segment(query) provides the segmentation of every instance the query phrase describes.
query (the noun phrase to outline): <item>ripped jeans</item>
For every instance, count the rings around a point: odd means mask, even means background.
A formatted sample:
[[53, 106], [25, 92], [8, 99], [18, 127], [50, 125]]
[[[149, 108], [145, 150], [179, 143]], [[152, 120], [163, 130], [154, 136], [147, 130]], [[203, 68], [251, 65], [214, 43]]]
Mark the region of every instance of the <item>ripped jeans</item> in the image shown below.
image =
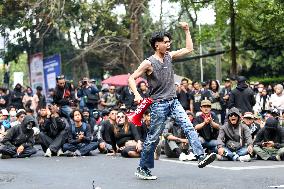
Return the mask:
[[151, 110], [151, 121], [149, 130], [146, 138], [144, 143], [139, 166], [143, 168], [154, 168], [154, 152], [159, 140], [159, 137], [164, 129], [166, 120], [169, 115], [174, 119], [176, 124], [181, 127], [189, 141], [192, 147], [193, 151], [195, 155], [199, 156], [204, 154], [204, 150], [199, 140], [197, 132], [194, 129], [192, 124], [187, 116], [185, 111], [178, 100], [179, 99], [172, 99], [170, 100], [162, 100], [154, 103], [150, 106]]

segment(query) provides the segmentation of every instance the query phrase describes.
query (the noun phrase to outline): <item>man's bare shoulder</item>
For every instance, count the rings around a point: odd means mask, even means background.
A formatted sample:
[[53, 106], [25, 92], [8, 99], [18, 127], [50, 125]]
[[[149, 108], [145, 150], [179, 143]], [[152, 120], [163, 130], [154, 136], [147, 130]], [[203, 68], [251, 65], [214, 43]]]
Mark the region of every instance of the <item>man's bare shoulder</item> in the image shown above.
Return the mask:
[[145, 59], [140, 65], [144, 66], [145, 67], [151, 67], [152, 66], [150, 61], [147, 59]]

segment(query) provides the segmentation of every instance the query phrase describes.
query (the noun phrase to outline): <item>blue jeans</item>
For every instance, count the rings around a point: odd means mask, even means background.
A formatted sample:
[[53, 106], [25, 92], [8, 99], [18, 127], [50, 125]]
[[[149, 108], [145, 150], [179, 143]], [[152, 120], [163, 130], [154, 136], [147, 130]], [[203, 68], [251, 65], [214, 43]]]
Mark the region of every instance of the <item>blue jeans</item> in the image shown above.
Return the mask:
[[68, 150], [74, 152], [77, 150], [79, 150], [81, 154], [81, 155], [85, 156], [83, 155], [88, 155], [89, 152], [98, 148], [98, 142], [91, 142], [89, 143], [81, 143], [75, 144], [65, 143], [63, 146], [63, 150], [64, 152]]
[[202, 146], [198, 138], [198, 134], [194, 129], [192, 124], [188, 118], [186, 113], [180, 103], [176, 98], [171, 100], [166, 100], [155, 102], [150, 106], [151, 110], [151, 120], [150, 127], [143, 145], [143, 149], [141, 155], [140, 163], [139, 166], [143, 168], [154, 168], [154, 152], [159, 140], [159, 137], [163, 130], [165, 126], [165, 122], [168, 116], [170, 116], [174, 119], [176, 124], [182, 128], [191, 145], [193, 149], [193, 153], [198, 156], [203, 155], [204, 151]]
[[238, 150], [234, 152], [233, 152], [229, 149], [225, 147], [224, 146], [225, 153], [225, 157], [226, 157], [230, 160], [237, 161], [240, 156], [243, 156], [248, 154], [247, 149], [247, 147], [243, 147]]
[[208, 150], [214, 150], [212, 151], [217, 152], [216, 148], [218, 144], [217, 140], [216, 140], [212, 139], [214, 140], [205, 141], [201, 142], [203, 147], [206, 148], [210, 149]]
[[22, 153], [18, 155], [16, 149], [16, 147], [12, 145], [0, 145], [0, 153], [4, 154], [5, 155], [10, 155], [11, 157], [18, 158], [22, 158], [29, 157], [34, 154], [36, 154], [37, 150], [33, 147], [25, 147], [23, 152]]
[[68, 120], [69, 118], [70, 120], [70, 113], [72, 112], [72, 108], [70, 106], [66, 105], [62, 106], [61, 105], [61, 110], [62, 114], [64, 114]]

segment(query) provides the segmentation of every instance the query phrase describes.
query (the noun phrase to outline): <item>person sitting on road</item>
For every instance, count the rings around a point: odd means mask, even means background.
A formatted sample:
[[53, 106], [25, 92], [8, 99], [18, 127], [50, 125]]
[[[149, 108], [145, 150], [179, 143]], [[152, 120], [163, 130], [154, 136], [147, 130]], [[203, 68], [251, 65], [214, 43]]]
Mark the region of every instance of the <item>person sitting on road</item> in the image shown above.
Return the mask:
[[94, 135], [94, 131], [95, 121], [94, 116], [93, 118], [90, 114], [90, 108], [89, 110], [86, 106], [85, 109], [84, 107], [82, 111], [83, 117], [83, 121], [88, 124], [90, 125], [91, 129], [92, 136]]
[[254, 152], [257, 156], [259, 158], [263, 160], [274, 160], [279, 161], [284, 159], [284, 130], [283, 128], [279, 126], [279, 121], [275, 118], [271, 117], [266, 120], [266, 122], [264, 128], [263, 128], [257, 133], [256, 138], [254, 142], [254, 149], [253, 147]]
[[72, 120], [67, 132], [68, 133], [68, 137], [67, 141], [69, 141], [63, 145], [63, 150], [65, 155], [68, 156], [83, 156], [90, 155], [90, 151], [97, 149], [99, 143], [95, 142], [91, 142], [92, 138], [90, 125], [84, 122], [83, 121], [83, 116], [80, 110], [76, 109], [71, 112], [70, 116]]
[[50, 113], [47, 117], [44, 122], [44, 124], [41, 128], [40, 127], [41, 131], [39, 134], [39, 141], [43, 150], [45, 153], [44, 157], [50, 157], [55, 154], [58, 156], [63, 155], [62, 147], [65, 142], [67, 133], [65, 129], [66, 127], [65, 120], [64, 122], [63, 118], [59, 117], [59, 108], [55, 104], [53, 105], [49, 105]]
[[[122, 156], [125, 157], [140, 157], [140, 153], [142, 149], [142, 142], [140, 138], [139, 134], [134, 124], [129, 123], [124, 112], [119, 110], [116, 116], [116, 124], [109, 130], [112, 143], [112, 148], [114, 149], [114, 153], [110, 154], [111, 155], [115, 155], [118, 150], [119, 152], [120, 151]], [[118, 145], [119, 149], [119, 151], [117, 148]]]
[[240, 111], [236, 108], [232, 107], [234, 108], [229, 109], [227, 117], [228, 121], [220, 128], [218, 138], [218, 144], [217, 148], [218, 150], [218, 156], [217, 156], [219, 160], [227, 160], [225, 159], [236, 161], [240, 161], [242, 162], [247, 161], [251, 161], [251, 157], [247, 154], [252, 154], [253, 150], [253, 144], [251, 135], [250, 131], [248, 127], [241, 123], [241, 115]]
[[165, 148], [164, 146], [165, 155], [169, 158], [179, 158], [180, 161], [187, 161], [196, 160], [195, 155], [191, 152], [190, 147], [188, 140], [180, 127], [177, 126], [172, 118], [168, 118], [167, 122], [166, 120], [165, 128], [163, 132], [163, 136], [165, 139]]
[[[110, 136], [110, 130], [116, 123], [116, 121], [117, 109], [113, 109], [109, 112], [103, 111], [102, 113], [102, 117], [105, 117], [104, 120], [100, 123], [99, 128], [97, 139], [102, 139], [103, 143], [104, 141], [105, 147], [104, 149], [99, 148], [100, 152], [105, 154], [108, 153], [113, 152], [112, 143]], [[104, 114], [108, 114], [105, 116], [104, 115]]]
[[260, 129], [260, 125], [255, 122], [254, 121], [254, 116], [252, 112], [245, 112], [243, 118], [243, 123], [249, 127], [252, 137], [253, 141], [254, 140], [257, 133]]
[[34, 133], [33, 129], [36, 125], [35, 119], [32, 117], [34, 116], [26, 115], [22, 123], [18, 125], [11, 128], [7, 133], [0, 144], [0, 153], [2, 154], [1, 158], [3, 159], [14, 158], [22, 158], [29, 157], [34, 154], [36, 153], [36, 149], [33, 147], [34, 143]]
[[212, 152], [216, 152], [217, 143], [217, 139], [220, 127], [219, 120], [215, 113], [211, 111], [211, 102], [208, 100], [202, 100], [201, 103], [201, 107], [200, 107], [202, 114], [196, 117], [196, 118], [193, 123], [194, 127], [197, 131], [199, 134], [199, 138], [203, 147], [203, 148], [207, 148], [208, 150]]
[[0, 143], [1, 141], [7, 133], [7, 132], [11, 127], [11, 125], [9, 119], [9, 114], [7, 110], [6, 109], [2, 109], [0, 112]]

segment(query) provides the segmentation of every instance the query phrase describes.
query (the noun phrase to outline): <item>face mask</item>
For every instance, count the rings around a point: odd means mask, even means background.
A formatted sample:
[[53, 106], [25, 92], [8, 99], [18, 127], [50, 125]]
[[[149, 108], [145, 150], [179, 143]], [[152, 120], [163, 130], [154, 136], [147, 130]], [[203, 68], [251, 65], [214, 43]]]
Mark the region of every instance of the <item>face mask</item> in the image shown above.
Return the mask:
[[93, 115], [95, 119], [98, 119], [99, 117], [99, 113], [98, 112], [94, 112]]
[[26, 126], [27, 129], [30, 130], [34, 127], [34, 123], [32, 122], [28, 122]]
[[84, 119], [87, 120], [89, 119], [89, 116], [83, 116]]

